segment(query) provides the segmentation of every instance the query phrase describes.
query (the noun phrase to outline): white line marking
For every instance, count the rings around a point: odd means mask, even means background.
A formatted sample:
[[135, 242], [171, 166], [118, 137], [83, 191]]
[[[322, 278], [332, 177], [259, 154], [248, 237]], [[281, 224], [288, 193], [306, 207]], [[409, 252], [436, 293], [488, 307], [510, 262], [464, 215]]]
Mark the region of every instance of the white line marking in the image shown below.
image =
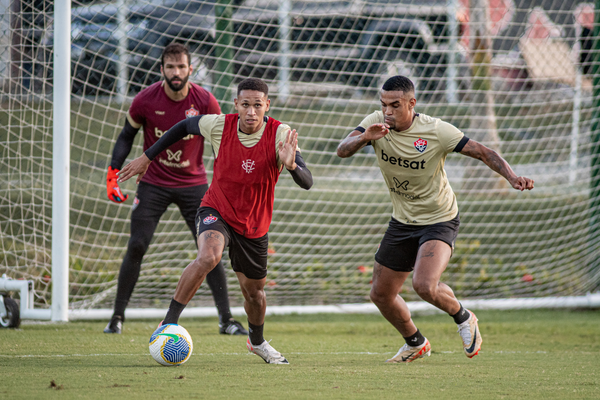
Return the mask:
[[[148, 353], [136, 353], [132, 354], [114, 353], [105, 353], [103, 354], [73, 354], [37, 355], [12, 355], [0, 354], [0, 358], [57, 358], [80, 357], [102, 357], [109, 356], [113, 357], [118, 356], [139, 356], [146, 357], [151, 355]], [[377, 352], [285, 352], [285, 354], [296, 355], [379, 355], [384, 356], [394, 354], [393, 352], [385, 352], [381, 353]], [[233, 356], [254, 355], [248, 351], [243, 353], [193, 353], [193, 355], [200, 356]], [[527, 351], [523, 352], [519, 351], [493, 351], [486, 353], [499, 354], [548, 354], [548, 351]], [[456, 351], [433, 351], [433, 353], [446, 354], [463, 353]], [[593, 354], [589, 352], [575, 352], [582, 354]], [[569, 350], [569, 354], [573, 354], [573, 352]]]

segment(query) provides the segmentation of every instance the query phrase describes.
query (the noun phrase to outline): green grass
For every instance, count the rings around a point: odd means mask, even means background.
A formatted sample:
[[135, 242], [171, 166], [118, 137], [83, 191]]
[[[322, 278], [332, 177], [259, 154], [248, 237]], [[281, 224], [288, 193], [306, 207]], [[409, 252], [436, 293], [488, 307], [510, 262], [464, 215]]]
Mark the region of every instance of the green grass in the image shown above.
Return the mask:
[[[25, 324], [18, 330], [0, 330], [0, 398], [13, 399], [128, 398], [216, 399], [222, 398], [265, 399], [277, 398], [296, 399], [316, 398], [373, 399], [405, 398], [410, 399], [466, 398], [473, 399], [600, 399], [600, 310], [529, 310], [525, 311], [478, 311], [484, 342], [480, 354], [470, 360], [463, 355], [456, 329], [450, 318], [444, 315], [415, 316], [415, 322], [432, 343], [433, 351], [431, 357], [405, 365], [389, 365], [382, 362], [393, 355], [403, 342], [397, 332], [379, 315], [300, 315], [268, 317], [264, 336], [290, 360], [290, 366], [269, 365], [245, 350], [245, 337], [218, 336], [216, 318], [184, 319], [180, 322], [189, 330], [194, 340], [194, 355], [181, 367], [163, 367], [154, 362], [148, 353], [147, 342], [158, 321], [127, 321], [123, 335], [106, 335], [101, 333], [106, 321], [60, 324]], [[50, 389], [51, 380], [58, 386]]]

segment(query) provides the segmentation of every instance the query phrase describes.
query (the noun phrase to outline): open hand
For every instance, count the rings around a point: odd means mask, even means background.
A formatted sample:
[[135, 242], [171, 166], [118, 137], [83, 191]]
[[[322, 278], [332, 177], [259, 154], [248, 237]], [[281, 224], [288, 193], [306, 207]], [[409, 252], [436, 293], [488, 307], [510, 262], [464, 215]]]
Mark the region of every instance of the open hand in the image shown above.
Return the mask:
[[124, 182], [133, 177], [134, 176], [138, 175], [136, 182], [138, 184], [140, 183], [148, 168], [151, 162], [145, 154], [143, 154], [124, 167], [122, 169], [118, 174], [118, 182]]
[[378, 123], [370, 126], [365, 130], [364, 135], [365, 139], [368, 139], [368, 141], [377, 140], [385, 136], [389, 133], [389, 125], [384, 123]]
[[280, 161], [283, 163], [288, 170], [293, 170], [296, 168], [295, 157], [298, 141], [297, 139], [298, 135], [295, 129], [289, 132], [285, 140], [278, 143], [278, 152]]

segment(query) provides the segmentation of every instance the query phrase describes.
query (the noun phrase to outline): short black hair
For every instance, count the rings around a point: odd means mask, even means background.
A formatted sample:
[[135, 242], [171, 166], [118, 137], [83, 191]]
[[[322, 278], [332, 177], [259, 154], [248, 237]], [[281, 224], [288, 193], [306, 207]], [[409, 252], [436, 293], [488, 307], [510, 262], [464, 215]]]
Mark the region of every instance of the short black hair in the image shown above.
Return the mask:
[[253, 90], [261, 92], [268, 96], [268, 86], [263, 80], [256, 78], [247, 78], [238, 84], [237, 93], [238, 97], [240, 95], [241, 91], [246, 90]]
[[405, 93], [415, 93], [415, 88], [413, 82], [405, 76], [398, 75], [390, 78], [382, 85], [382, 90], [387, 91], [401, 91]]
[[190, 53], [188, 47], [180, 43], [174, 43], [176, 42], [170, 44], [165, 47], [162, 53], [161, 60], [161, 64], [164, 68], [165, 58], [168, 57], [178, 58], [179, 55], [187, 55], [188, 65], [190, 65], [191, 61]]

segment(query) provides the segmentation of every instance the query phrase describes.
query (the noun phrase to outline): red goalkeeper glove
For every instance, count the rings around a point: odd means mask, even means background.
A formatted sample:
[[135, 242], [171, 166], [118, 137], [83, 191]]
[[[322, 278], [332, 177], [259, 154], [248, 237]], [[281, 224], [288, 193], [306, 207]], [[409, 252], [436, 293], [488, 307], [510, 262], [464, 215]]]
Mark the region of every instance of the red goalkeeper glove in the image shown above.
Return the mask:
[[124, 196], [121, 190], [118, 185], [117, 178], [118, 178], [117, 174], [119, 171], [118, 169], [114, 169], [110, 166], [108, 167], [107, 182], [107, 193], [109, 200], [110, 200], [116, 203], [121, 203], [127, 200], [129, 196], [127, 195]]

